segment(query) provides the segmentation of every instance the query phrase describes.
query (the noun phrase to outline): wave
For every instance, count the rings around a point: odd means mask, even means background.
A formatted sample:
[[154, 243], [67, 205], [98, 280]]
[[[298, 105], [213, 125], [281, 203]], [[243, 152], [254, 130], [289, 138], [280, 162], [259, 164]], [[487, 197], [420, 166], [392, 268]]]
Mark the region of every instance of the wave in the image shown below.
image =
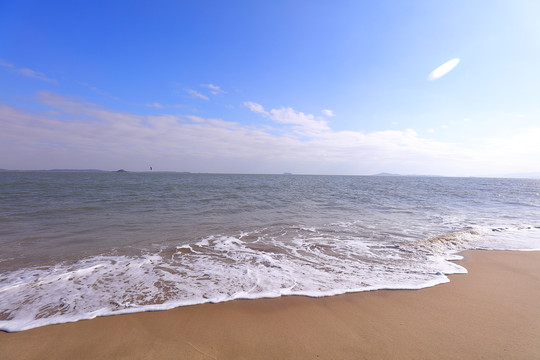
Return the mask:
[[0, 330], [14, 332], [42, 326], [116, 314], [169, 309], [180, 306], [240, 299], [250, 299], [297, 295], [317, 297], [381, 289], [418, 289], [448, 282], [447, 274], [466, 273], [466, 269], [451, 261], [459, 258], [457, 252], [468, 249], [492, 249], [527, 250], [540, 249], [540, 227], [474, 227], [428, 237], [422, 240], [405, 241], [390, 237], [376, 238], [355, 234], [346, 223], [321, 228], [294, 226], [261, 229], [232, 236], [209, 236], [195, 242], [143, 253], [137, 256], [119, 255], [105, 255], [86, 258], [78, 261], [16, 270], [0, 275]]

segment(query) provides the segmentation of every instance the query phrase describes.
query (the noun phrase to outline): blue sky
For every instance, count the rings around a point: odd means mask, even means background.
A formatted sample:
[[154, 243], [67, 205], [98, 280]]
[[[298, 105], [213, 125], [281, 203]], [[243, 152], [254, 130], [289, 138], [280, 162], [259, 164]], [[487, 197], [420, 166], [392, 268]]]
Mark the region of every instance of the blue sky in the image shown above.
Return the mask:
[[[144, 170], [150, 169], [201, 172], [342, 174], [371, 174], [381, 172], [467, 176], [540, 172], [540, 66], [540, 2], [523, 0], [501, 1], [162, 1], [148, 2], [126, 1], [5, 1], [0, 1], [0, 168], [17, 169], [81, 168]], [[453, 59], [455, 67], [436, 79], [428, 77], [433, 70]]]

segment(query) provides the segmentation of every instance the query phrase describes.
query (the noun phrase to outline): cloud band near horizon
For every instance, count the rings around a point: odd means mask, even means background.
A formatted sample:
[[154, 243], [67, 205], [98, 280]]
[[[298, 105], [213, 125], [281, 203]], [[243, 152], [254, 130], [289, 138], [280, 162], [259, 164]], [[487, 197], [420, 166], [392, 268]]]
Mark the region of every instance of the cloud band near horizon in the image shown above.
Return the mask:
[[[261, 104], [245, 102], [245, 106], [262, 118], [263, 123], [256, 125], [190, 115], [176, 115], [166, 114], [151, 116], [110, 110], [100, 105], [66, 97], [52, 92], [42, 91], [37, 94], [36, 101], [51, 110], [44, 112], [34, 112], [6, 105], [0, 105], [0, 123], [2, 127], [0, 161], [6, 167], [17, 169], [17, 163], [27, 164], [26, 168], [102, 168], [106, 169], [127, 168], [134, 170], [145, 169], [150, 162], [162, 169], [182, 171], [210, 172], [279, 173], [284, 171], [317, 174], [370, 174], [384, 171], [448, 175], [477, 175], [478, 169], [486, 165], [495, 170], [514, 165], [516, 173], [531, 168], [540, 152], [536, 144], [540, 129], [534, 129], [508, 139], [491, 139], [474, 148], [423, 138], [412, 129], [367, 132], [353, 131], [334, 131], [328, 122], [313, 115], [287, 108], [265, 110]], [[13, 152], [18, 155], [14, 161]]]

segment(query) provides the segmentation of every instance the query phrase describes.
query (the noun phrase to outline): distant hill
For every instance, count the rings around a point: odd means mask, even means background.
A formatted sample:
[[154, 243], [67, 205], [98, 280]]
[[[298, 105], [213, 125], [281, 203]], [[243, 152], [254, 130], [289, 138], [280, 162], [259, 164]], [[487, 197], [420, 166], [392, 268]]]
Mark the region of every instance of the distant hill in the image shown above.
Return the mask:
[[36, 171], [51, 172], [107, 172], [109, 171], [94, 169], [52, 169], [50, 170], [38, 170]]
[[109, 172], [109, 171], [94, 169], [57, 169], [37, 170], [18, 170], [0, 169], [0, 172]]
[[[92, 169], [57, 169], [35, 170], [20, 170], [0, 169], [0, 172], [73, 172], [96, 173], [114, 173], [114, 172], [118, 173], [131, 172], [123, 169], [110, 171], [106, 170]], [[164, 171], [155, 170], [153, 171], [142, 171], [145, 173], [168, 173], [187, 174], [191, 174], [190, 172]]]

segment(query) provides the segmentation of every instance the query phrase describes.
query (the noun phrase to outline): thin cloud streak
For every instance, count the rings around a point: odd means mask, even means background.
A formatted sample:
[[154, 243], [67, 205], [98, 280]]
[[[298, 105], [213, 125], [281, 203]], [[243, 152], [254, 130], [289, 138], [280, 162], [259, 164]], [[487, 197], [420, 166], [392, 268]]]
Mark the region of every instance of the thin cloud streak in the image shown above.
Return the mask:
[[48, 77], [43, 73], [39, 72], [26, 68], [16, 69], [15, 71], [27, 77], [28, 77], [40, 80], [47, 82], [55, 84], [59, 82], [55, 79], [53, 79]]
[[193, 97], [201, 99], [208, 101], [209, 101], [209, 98], [205, 95], [204, 95], [197, 91], [193, 89], [186, 89], [186, 92], [192, 96]]
[[55, 79], [50, 78], [43, 73], [26, 68], [16, 68], [13, 64], [6, 62], [1, 59], [0, 60], [0, 66], [8, 68], [11, 71], [22, 75], [26, 77], [32, 78], [51, 83], [57, 84], [59, 82]]
[[150, 103], [146, 104], [147, 107], [156, 108], [156, 109], [160, 109], [164, 108], [164, 105], [161, 104], [157, 102], [152, 102], [154, 103]]
[[102, 96], [107, 97], [114, 100], [119, 100], [119, 98], [115, 96], [113, 96], [102, 90], [85, 82], [80, 82], [79, 84], [91, 90], [97, 94]]
[[225, 94], [227, 93], [218, 86], [213, 84], [203, 84], [200, 86], [210, 89], [211, 94], [216, 95], [221, 94]]
[[10, 63], [3, 61], [5, 60], [0, 59], [0, 66], [11, 68], [14, 68], [14, 65]]

